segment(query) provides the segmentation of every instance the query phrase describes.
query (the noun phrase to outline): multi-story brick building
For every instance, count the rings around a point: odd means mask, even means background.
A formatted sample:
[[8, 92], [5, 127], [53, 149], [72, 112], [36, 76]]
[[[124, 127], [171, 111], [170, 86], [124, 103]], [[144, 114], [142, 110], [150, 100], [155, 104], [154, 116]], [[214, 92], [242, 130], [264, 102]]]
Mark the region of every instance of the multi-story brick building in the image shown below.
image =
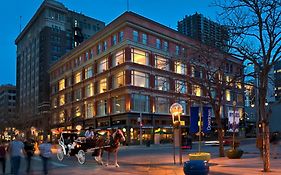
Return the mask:
[[[131, 12], [126, 12], [113, 21], [102, 30], [67, 54], [63, 56], [61, 60], [52, 66], [49, 71], [50, 75], [52, 126], [55, 128], [70, 128], [80, 124], [84, 127], [91, 126], [95, 128], [111, 128], [118, 127], [123, 129], [131, 142], [139, 138], [140, 127], [142, 127], [144, 139], [151, 138], [156, 129], [163, 131], [165, 139], [171, 138], [172, 128], [172, 119], [169, 110], [170, 106], [175, 102], [179, 103], [183, 106], [184, 112], [182, 119], [188, 127], [190, 113], [188, 107], [198, 105], [195, 100], [205, 95], [199, 86], [187, 86], [188, 78], [191, 74], [191, 66], [185, 61], [188, 56], [189, 50], [196, 46], [198, 42], [158, 23]], [[232, 73], [237, 71], [241, 71], [242, 62], [232, 57], [228, 63]], [[225, 105], [225, 113], [231, 106], [232, 97], [228, 92]], [[243, 96], [237, 104], [238, 111], [242, 111], [243, 105]]]

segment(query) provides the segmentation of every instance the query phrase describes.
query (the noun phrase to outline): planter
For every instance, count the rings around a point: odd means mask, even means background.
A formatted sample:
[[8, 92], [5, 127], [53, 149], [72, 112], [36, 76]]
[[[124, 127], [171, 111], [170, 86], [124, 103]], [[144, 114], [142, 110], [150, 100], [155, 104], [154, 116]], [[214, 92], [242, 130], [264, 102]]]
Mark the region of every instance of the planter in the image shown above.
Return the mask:
[[207, 161], [208, 162], [211, 158], [211, 154], [206, 152], [199, 152], [201, 153], [197, 152], [196, 153], [192, 153], [188, 154], [189, 158], [189, 160], [200, 160]]
[[230, 149], [226, 150], [226, 154], [229, 159], [240, 159], [242, 157], [243, 153], [243, 151], [237, 148], [233, 149]]
[[192, 160], [184, 162], [184, 168], [183, 166], [184, 174], [187, 175], [208, 175], [209, 171], [209, 166], [207, 162], [202, 160]]

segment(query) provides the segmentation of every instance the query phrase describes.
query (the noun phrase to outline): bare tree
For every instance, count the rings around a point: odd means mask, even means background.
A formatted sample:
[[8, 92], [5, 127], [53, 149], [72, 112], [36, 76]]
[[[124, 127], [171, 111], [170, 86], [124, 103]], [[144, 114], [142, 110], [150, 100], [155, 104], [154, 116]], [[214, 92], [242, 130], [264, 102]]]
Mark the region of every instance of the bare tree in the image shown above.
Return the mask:
[[259, 92], [258, 98], [259, 104], [258, 108], [260, 115], [260, 120], [262, 124], [263, 150], [263, 161], [264, 165], [263, 168], [265, 172], [270, 171], [269, 123], [269, 116], [267, 114], [265, 105], [269, 79], [268, 75], [275, 63], [281, 59], [281, 5], [281, 0], [219, 0], [214, 3], [218, 6], [221, 7], [223, 11], [220, 15], [221, 18], [229, 28], [231, 36], [231, 41], [229, 45], [230, 53], [244, 60], [250, 61], [255, 67], [254, 73], [259, 80], [258, 88]]
[[[191, 66], [191, 72], [188, 77], [188, 84], [193, 91], [194, 87], [201, 88], [203, 96], [196, 98], [193, 97], [194, 100], [200, 103], [204, 102], [210, 104], [213, 110], [215, 117], [215, 121], [217, 125], [217, 129], [219, 144], [219, 153], [221, 157], [224, 157], [223, 137], [224, 135], [222, 121], [222, 106], [227, 102], [226, 95], [226, 91], [232, 91], [234, 95], [237, 89], [242, 89], [242, 85], [243, 81], [241, 69], [235, 69], [233, 67], [230, 73], [226, 68], [232, 64], [236, 64], [236, 67], [242, 67], [242, 62], [235, 58], [226, 55], [220, 52], [214, 48], [207, 46], [200, 46], [192, 52], [187, 60], [187, 64]], [[233, 100], [237, 100], [236, 99], [233, 94]], [[233, 60], [237, 62], [233, 63]], [[196, 95], [197, 94], [191, 93], [192, 94]]]

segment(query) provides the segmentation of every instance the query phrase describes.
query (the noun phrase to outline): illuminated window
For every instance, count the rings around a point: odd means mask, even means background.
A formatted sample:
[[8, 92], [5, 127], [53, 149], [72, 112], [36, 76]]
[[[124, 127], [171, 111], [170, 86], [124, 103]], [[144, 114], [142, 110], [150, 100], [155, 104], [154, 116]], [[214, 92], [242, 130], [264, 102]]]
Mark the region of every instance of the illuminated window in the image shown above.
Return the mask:
[[90, 66], [86, 68], [85, 71], [85, 79], [91, 78], [93, 75], [93, 70], [92, 66]]
[[226, 101], [231, 101], [231, 95], [230, 90], [226, 90], [225, 93], [226, 97]]
[[149, 63], [149, 57], [148, 53], [145, 52], [140, 50], [135, 49], [131, 49], [131, 56], [132, 62], [139, 64], [148, 65]]
[[64, 123], [65, 121], [65, 112], [63, 111], [61, 111], [59, 115], [59, 123]]
[[87, 84], [85, 87], [85, 97], [89, 97], [93, 96], [94, 92], [94, 90], [93, 83], [89, 83], [91, 84]]
[[81, 115], [81, 107], [80, 106], [76, 106], [75, 109], [75, 115], [76, 117], [80, 117]]
[[120, 87], [124, 86], [125, 84], [125, 73], [126, 72], [122, 71], [120, 72], [116, 74], [115, 73], [112, 79], [113, 83], [113, 85], [112, 83], [114, 89]]
[[131, 79], [132, 81], [132, 85], [141, 87], [145, 87], [148, 88], [149, 86], [149, 75], [146, 73], [141, 72], [137, 71], [132, 71]]
[[175, 61], [175, 71], [176, 73], [186, 75], [187, 73], [187, 69], [185, 64], [180, 62], [181, 61]]
[[101, 79], [98, 83], [98, 93], [103, 93], [107, 91], [107, 79], [105, 78], [103, 79]]
[[237, 82], [236, 84], [238, 89], [241, 89], [242, 87], [242, 86], [241, 82]]
[[159, 69], [165, 70], [169, 70], [169, 63], [168, 59], [164, 58], [160, 56], [156, 55], [155, 58], [155, 67]]
[[124, 63], [125, 55], [124, 50], [122, 50], [113, 55], [113, 66], [116, 66], [120, 64]]
[[108, 61], [107, 57], [105, 58], [103, 58], [98, 61], [98, 64], [97, 73], [100, 73], [107, 70], [108, 68]]
[[201, 96], [201, 90], [200, 86], [196, 85], [193, 85], [192, 88], [192, 95], [199, 96]]
[[120, 113], [125, 112], [125, 100], [124, 96], [117, 96], [113, 98], [113, 113]]
[[175, 83], [175, 91], [178, 93], [182, 93], [183, 94], [187, 93], [187, 85], [185, 81], [181, 80], [176, 80]]
[[81, 82], [82, 78], [82, 76], [81, 72], [79, 72], [75, 74], [74, 81], [75, 84]]
[[91, 103], [87, 103], [86, 106], [86, 111], [85, 109], [86, 115], [85, 113], [86, 118], [92, 118], [93, 116], [93, 112], [94, 108], [93, 103], [89, 102]]
[[65, 79], [63, 79], [59, 81], [59, 91], [63, 90], [64, 88], [65, 90]]
[[65, 103], [65, 95], [64, 94], [60, 96], [59, 102], [60, 106], [64, 105]]
[[155, 79], [155, 88], [158, 90], [169, 91], [169, 79], [165, 77], [160, 76], [156, 76]]
[[278, 69], [277, 71], [276, 69], [276, 73], [281, 73], [281, 69]]

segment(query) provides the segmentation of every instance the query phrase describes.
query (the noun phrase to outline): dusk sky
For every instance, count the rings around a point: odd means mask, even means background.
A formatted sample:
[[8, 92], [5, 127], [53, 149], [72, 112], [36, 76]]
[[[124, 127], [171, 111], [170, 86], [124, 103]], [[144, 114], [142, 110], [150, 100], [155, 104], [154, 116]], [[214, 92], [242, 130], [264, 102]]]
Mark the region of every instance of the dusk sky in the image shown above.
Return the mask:
[[[16, 47], [14, 42], [20, 31], [20, 16], [22, 16], [21, 24], [23, 29], [39, 7], [43, 0], [2, 0], [0, 8], [0, 17], [1, 21], [0, 34], [0, 50], [1, 54], [0, 59], [1, 62], [0, 67], [0, 84], [15, 84], [16, 80]], [[186, 15], [190, 15], [196, 12], [200, 13], [209, 18], [216, 21], [217, 17], [216, 16], [218, 8], [211, 6], [212, 0], [129, 0], [129, 10], [174, 29], [176, 29], [177, 21], [182, 19]], [[127, 0], [57, 0], [63, 3], [67, 8], [74, 11], [83, 13], [83, 14], [105, 22], [107, 24], [109, 23], [127, 10]]]

